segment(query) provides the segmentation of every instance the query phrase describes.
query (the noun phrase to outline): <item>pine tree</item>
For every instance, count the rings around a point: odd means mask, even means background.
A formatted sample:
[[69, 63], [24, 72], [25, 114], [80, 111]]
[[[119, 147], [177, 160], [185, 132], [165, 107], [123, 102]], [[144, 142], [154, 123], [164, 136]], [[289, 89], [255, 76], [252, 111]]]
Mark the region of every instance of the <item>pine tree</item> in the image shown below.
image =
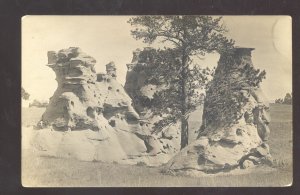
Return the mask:
[[225, 36], [226, 31], [225, 27], [221, 24], [221, 17], [201, 16], [137, 16], [132, 18], [128, 21], [131, 25], [136, 27], [131, 33], [135, 39], [143, 39], [144, 42], [150, 44], [157, 40], [163, 43], [167, 42], [171, 44], [171, 45], [162, 58], [162, 62], [165, 63], [166, 58], [173, 58], [174, 62], [167, 62], [171, 64], [162, 67], [163, 67], [160, 73], [162, 77], [173, 78], [169, 80], [170, 85], [158, 95], [164, 98], [158, 98], [166, 101], [160, 102], [161, 110], [172, 110], [172, 118], [168, 117], [161, 125], [164, 125], [178, 119], [181, 119], [181, 148], [184, 148], [188, 143], [188, 115], [191, 108], [191, 98], [193, 94], [193, 88], [190, 86], [195, 79], [191, 66], [192, 56], [197, 55], [204, 56], [206, 53], [217, 52], [221, 53], [233, 47], [234, 41]]

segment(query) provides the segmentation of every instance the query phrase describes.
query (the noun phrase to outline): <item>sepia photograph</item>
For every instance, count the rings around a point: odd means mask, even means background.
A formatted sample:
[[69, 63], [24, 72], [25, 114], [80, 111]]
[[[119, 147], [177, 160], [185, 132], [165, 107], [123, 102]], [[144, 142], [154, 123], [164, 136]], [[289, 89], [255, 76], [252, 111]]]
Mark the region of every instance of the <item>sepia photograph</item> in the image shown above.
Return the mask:
[[87, 16], [37, 15], [27, 15], [22, 17], [22, 21], [21, 110], [22, 135], [21, 162], [21, 178], [23, 187], [278, 187], [291, 186], [293, 182], [292, 51], [292, 17], [283, 15], [256, 16], [178, 15]]

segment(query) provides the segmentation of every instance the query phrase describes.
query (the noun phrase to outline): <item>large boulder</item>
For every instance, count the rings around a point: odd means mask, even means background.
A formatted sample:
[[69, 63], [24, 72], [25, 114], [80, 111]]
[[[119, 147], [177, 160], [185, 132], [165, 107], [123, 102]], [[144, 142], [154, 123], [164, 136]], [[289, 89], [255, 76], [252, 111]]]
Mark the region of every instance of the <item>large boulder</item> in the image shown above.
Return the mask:
[[254, 84], [250, 74], [255, 72], [251, 58], [251, 54], [252, 48], [235, 48], [231, 51], [221, 54], [219, 62], [213, 79], [209, 85], [204, 103], [203, 122], [200, 132], [196, 141], [186, 147], [166, 164], [165, 170], [177, 173], [193, 173], [193, 175], [200, 175], [204, 173], [215, 173], [240, 168], [246, 168], [271, 161], [271, 157], [268, 146], [265, 142], [269, 136], [269, 130], [268, 125], [270, 121], [268, 104], [259, 86]]

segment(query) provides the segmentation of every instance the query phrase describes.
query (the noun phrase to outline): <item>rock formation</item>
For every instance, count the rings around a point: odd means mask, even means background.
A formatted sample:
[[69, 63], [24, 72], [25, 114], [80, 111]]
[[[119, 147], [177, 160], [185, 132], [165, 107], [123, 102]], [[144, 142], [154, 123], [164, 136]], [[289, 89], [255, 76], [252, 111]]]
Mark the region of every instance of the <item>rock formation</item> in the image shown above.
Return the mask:
[[231, 170], [237, 168], [245, 168], [264, 163], [271, 163], [271, 157], [268, 146], [265, 142], [269, 136], [269, 131], [268, 124], [270, 120], [268, 112], [269, 107], [259, 86], [259, 81], [255, 81], [252, 76], [258, 73], [253, 67], [251, 59], [251, 54], [252, 48], [236, 48], [231, 51], [221, 54], [219, 62], [215, 72], [215, 75], [208, 88], [205, 99], [203, 117], [203, 123], [197, 140], [192, 143], [182, 150], [172, 159], [166, 165], [165, 170], [178, 173], [198, 175], [202, 173], [214, 173]]
[[65, 130], [89, 129], [97, 131], [105, 128], [101, 122], [103, 115], [106, 119], [110, 119], [107, 113], [115, 112], [119, 112], [124, 115], [124, 119], [137, 121], [139, 117], [131, 105], [131, 100], [124, 91], [122, 87], [115, 79], [115, 69], [112, 62], [107, 67], [108, 75], [100, 74], [96, 74], [94, 67], [96, 62], [95, 59], [81, 52], [79, 48], [70, 48], [65, 50], [61, 50], [57, 53], [53, 52], [48, 52], [48, 66], [53, 69], [56, 74], [56, 79], [58, 83], [58, 87], [54, 94], [50, 99], [49, 105], [42, 117], [42, 121], [46, 124], [50, 125], [56, 130], [67, 131]]
[[185, 173], [189, 170], [196, 173], [200, 172], [213, 173], [238, 168], [244, 168], [271, 161], [268, 146], [265, 142], [269, 135], [268, 122], [269, 124], [268, 107], [257, 81], [251, 77], [257, 74], [253, 67], [251, 59], [251, 48], [237, 48], [230, 52], [222, 54], [213, 79], [209, 85], [204, 104], [203, 119], [199, 118], [197, 122], [204, 120], [197, 140], [179, 152], [180, 144], [180, 122], [169, 126], [158, 133], [152, 133], [153, 124], [163, 116], [151, 115], [151, 100], [153, 96], [162, 86], [147, 84], [146, 63], [139, 60], [140, 49], [134, 52], [132, 63], [127, 64], [128, 69], [125, 87], [127, 94], [122, 86], [116, 79], [116, 65], [112, 62], [106, 65], [106, 73], [96, 73], [94, 67], [96, 60], [84, 53], [78, 48], [70, 48], [56, 52], [48, 52], [48, 66], [54, 70], [58, 84], [57, 90], [51, 98], [39, 124], [40, 130], [34, 135], [32, 143], [39, 152], [45, 155], [91, 161], [100, 161], [132, 164], [143, 162], [149, 165], [160, 165], [172, 158], [166, 166], [166, 170]]
[[148, 64], [147, 61], [141, 59], [140, 55], [146, 55], [145, 59], [149, 58], [149, 54], [153, 48], [147, 47], [142, 50], [136, 49], [133, 53], [133, 57], [131, 63], [127, 64], [127, 71], [126, 80], [124, 88], [133, 101], [133, 105], [147, 126], [145, 129], [147, 136], [152, 139], [146, 142], [152, 148], [157, 148], [152, 151], [158, 151], [172, 156], [179, 151], [180, 147], [180, 126], [179, 122], [175, 124], [165, 128], [159, 133], [153, 133], [153, 129], [154, 123], [162, 119], [162, 116], [154, 115], [151, 110], [153, 105], [153, 97], [155, 93], [163, 89], [164, 86], [159, 84], [155, 85], [153, 83], [149, 84], [147, 81], [149, 78], [147, 71], [153, 71], [151, 64]]
[[113, 61], [111, 62], [106, 65], [106, 69], [107, 75], [111, 76], [112, 78], [116, 78], [116, 67]]
[[89, 161], [95, 160], [97, 161], [133, 163], [134, 162], [127, 162], [128, 156], [146, 153], [147, 149], [142, 139], [135, 135], [135, 131], [140, 130], [139, 125], [139, 116], [131, 105], [131, 100], [124, 90], [121, 84], [116, 81], [116, 69], [113, 62], [107, 65], [107, 74], [96, 73], [94, 66], [96, 62], [95, 59], [85, 54], [78, 48], [71, 48], [54, 52], [48, 52], [48, 66], [54, 70], [58, 84], [58, 88], [50, 99], [49, 104], [39, 123], [39, 127], [42, 128], [33, 138], [33, 145], [44, 155], [79, 159]]
[[[133, 50], [133, 57], [131, 63], [127, 64], [127, 71], [126, 82], [124, 87], [126, 91], [131, 98], [133, 102], [134, 107], [140, 115], [140, 117], [147, 120], [150, 124], [149, 126], [151, 127], [149, 131], [153, 131], [153, 124], [157, 122], [166, 116], [161, 117], [160, 114], [154, 115], [152, 111], [155, 106], [155, 98], [154, 100], [155, 94], [163, 90], [168, 86], [164, 84], [165, 81], [158, 78], [154, 78], [151, 73], [157, 69], [154, 56], [157, 51], [153, 48], [149, 47], [145, 47], [143, 50], [139, 49]], [[202, 123], [203, 104], [197, 106], [196, 110], [191, 112], [188, 117], [189, 129], [189, 143], [194, 140], [197, 136], [197, 132]], [[179, 151], [180, 149], [180, 140], [181, 130], [180, 126], [178, 127], [172, 127], [176, 135], [172, 140], [176, 149], [174, 150]], [[202, 70], [202, 74], [205, 74], [207, 80], [204, 82], [209, 82], [212, 78], [214, 71], [207, 68]], [[202, 102], [205, 95], [205, 91], [204, 87], [200, 87], [194, 90], [200, 95], [200, 99], [197, 99], [198, 102]], [[165, 133], [163, 132], [157, 134], [159, 138]], [[197, 96], [193, 97], [190, 97], [192, 101]], [[178, 121], [176, 125], [180, 125], [180, 121]], [[198, 85], [198, 83], [196, 82], [193, 84]], [[167, 128], [162, 131], [169, 129]], [[202, 86], [202, 81], [200, 81]]]
[[[165, 89], [166, 85], [157, 78], [154, 81], [154, 77], [150, 79], [149, 71], [155, 71], [155, 68], [153, 68], [153, 64], [149, 63], [149, 62], [153, 55], [154, 49], [150, 47], [146, 47], [142, 50], [137, 48], [133, 53], [133, 57], [131, 63], [127, 64], [127, 71], [126, 80], [124, 88], [133, 101], [133, 106], [137, 111], [142, 119], [146, 122], [148, 131], [146, 130], [147, 134], [151, 136], [151, 137], [155, 137], [160, 144], [154, 144], [151, 142], [154, 146], [152, 147], [160, 147], [160, 151], [169, 155], [173, 155], [180, 151], [180, 141], [181, 133], [180, 120], [176, 123], [166, 127], [160, 132], [153, 132], [154, 123], [158, 122], [160, 120], [166, 116], [157, 115], [153, 114], [152, 110], [155, 105], [153, 102], [155, 94], [160, 91]], [[204, 105], [200, 105], [195, 111], [190, 114], [189, 121], [190, 126], [189, 131], [189, 137], [190, 141], [194, 140], [197, 135], [195, 133], [198, 129], [201, 124], [202, 120], [195, 117], [198, 115], [202, 116], [203, 106]]]
[[113, 61], [106, 65], [107, 74], [101, 73], [96, 73], [94, 66], [97, 61], [83, 52], [78, 48], [72, 47], [56, 52], [52, 51], [48, 52], [48, 65], [55, 72], [58, 85], [57, 89], [54, 94], [50, 99], [49, 104], [38, 125], [40, 129], [33, 137], [32, 143], [35, 147], [42, 155], [46, 155], [90, 161], [97, 161], [114, 162], [132, 164], [143, 162], [149, 165], [160, 165], [167, 162], [175, 153], [174, 147], [174, 140], [177, 135], [173, 135], [174, 131], [169, 128], [170, 132], [166, 129], [163, 140], [160, 135], [150, 135], [151, 124], [147, 120], [141, 119], [139, 115], [132, 106], [132, 100], [127, 94], [122, 86], [116, 79], [116, 68]]
[[[126, 81], [124, 87], [129, 96], [132, 98], [134, 106], [139, 113], [145, 113], [150, 106], [151, 108], [151, 99], [153, 95], [157, 90], [157, 86], [153, 85], [150, 85], [146, 83], [148, 76], [145, 69], [147, 68], [148, 64], [145, 63], [140, 60], [140, 55], [142, 51], [142, 50], [138, 49], [136, 49], [133, 53], [133, 57], [131, 63], [127, 64], [127, 68]], [[145, 48], [143, 51], [147, 51], [151, 50], [151, 48]]]

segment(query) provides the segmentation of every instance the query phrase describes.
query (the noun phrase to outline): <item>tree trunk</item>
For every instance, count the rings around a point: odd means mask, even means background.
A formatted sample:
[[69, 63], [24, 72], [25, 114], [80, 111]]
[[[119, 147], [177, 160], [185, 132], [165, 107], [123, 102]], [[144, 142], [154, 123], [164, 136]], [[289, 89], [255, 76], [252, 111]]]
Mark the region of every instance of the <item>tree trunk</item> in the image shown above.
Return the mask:
[[181, 87], [182, 91], [181, 98], [181, 137], [181, 149], [188, 145], [188, 123], [186, 114], [187, 110], [187, 102], [188, 96], [186, 84], [187, 75], [188, 63], [188, 56], [184, 53], [183, 52], [182, 58], [182, 62], [181, 81]]
[[188, 131], [189, 131], [187, 118], [183, 116], [181, 119], [181, 149], [182, 149], [188, 145], [188, 136], [189, 138]]

